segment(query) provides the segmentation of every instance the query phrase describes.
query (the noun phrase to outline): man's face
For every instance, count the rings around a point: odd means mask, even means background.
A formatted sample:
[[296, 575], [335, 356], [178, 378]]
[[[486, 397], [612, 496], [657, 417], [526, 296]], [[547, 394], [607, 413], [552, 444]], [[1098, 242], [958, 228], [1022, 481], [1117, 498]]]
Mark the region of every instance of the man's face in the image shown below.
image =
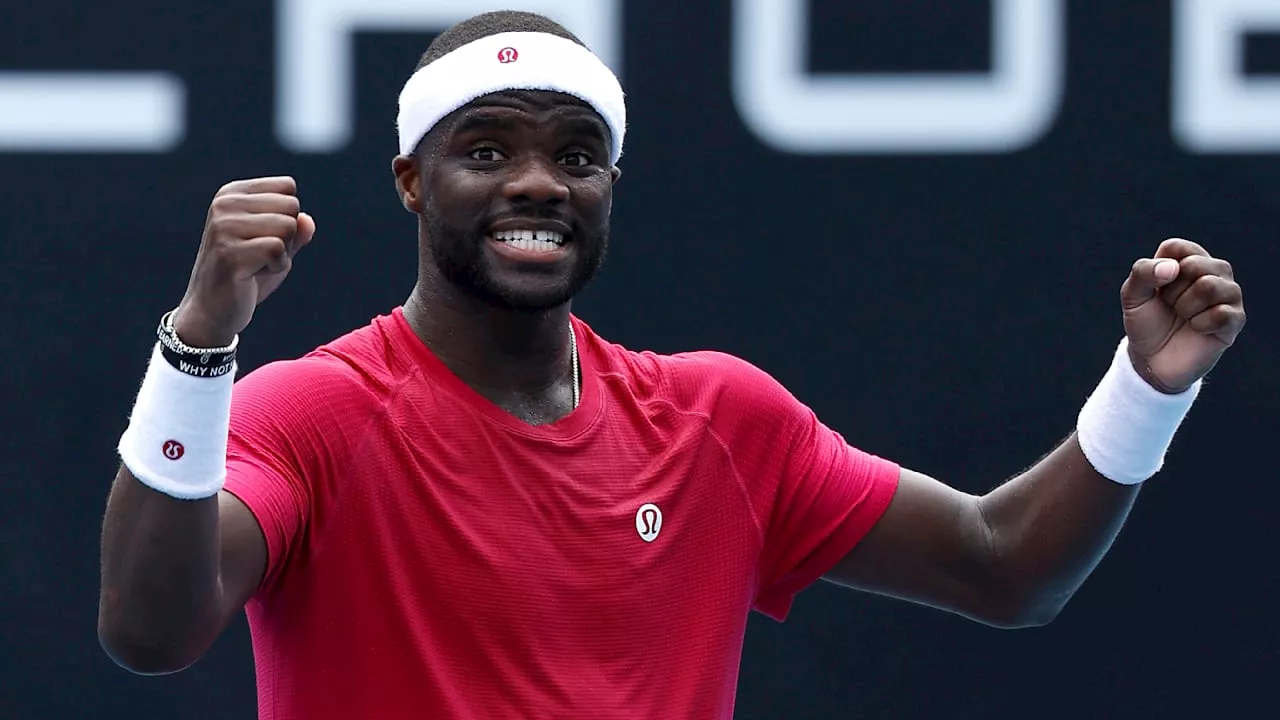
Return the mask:
[[523, 91], [496, 93], [477, 100], [446, 119], [420, 144], [418, 164], [428, 253], [446, 280], [487, 301], [525, 310], [544, 310], [567, 302], [591, 280], [601, 266], [607, 247], [613, 182], [618, 174], [609, 164], [610, 134], [597, 112], [576, 99], [559, 93]]

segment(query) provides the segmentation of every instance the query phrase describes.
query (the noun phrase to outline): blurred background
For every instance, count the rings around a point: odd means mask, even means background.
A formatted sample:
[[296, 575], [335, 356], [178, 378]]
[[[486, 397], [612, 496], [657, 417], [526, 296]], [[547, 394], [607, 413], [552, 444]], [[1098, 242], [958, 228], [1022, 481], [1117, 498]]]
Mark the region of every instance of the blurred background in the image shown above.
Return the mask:
[[1168, 236], [1187, 236], [1233, 262], [1250, 310], [1250, 325], [1213, 375], [1114, 549], [1057, 622], [1039, 630], [997, 631], [937, 611], [818, 585], [803, 594], [786, 624], [754, 616], [743, 658], [737, 718], [1049, 718], [1280, 717], [1276, 426], [1277, 222], [1280, 218], [1280, 3], [1273, 0], [955, 0], [542, 0], [224, 0], [217, 2], [10, 0], [0, 8], [0, 335], [4, 432], [0, 444], [0, 718], [252, 718], [255, 710], [251, 647], [242, 619], [195, 668], [168, 678], [137, 678], [112, 665], [95, 641], [100, 519], [117, 460], [114, 451], [162, 314], [182, 297], [210, 197], [227, 180], [292, 173], [320, 232], [243, 338], [242, 368], [300, 354], [399, 305], [415, 280], [415, 220], [398, 205], [390, 175], [397, 91], [434, 35], [456, 20], [489, 9], [533, 8], [566, 23], [617, 69], [629, 94], [630, 124], [609, 262], [574, 310], [606, 337], [640, 350], [728, 350], [768, 370], [854, 444], [978, 493], [1029, 465], [1071, 430], [1080, 404], [1104, 371], [1121, 332], [1116, 293], [1131, 264]]

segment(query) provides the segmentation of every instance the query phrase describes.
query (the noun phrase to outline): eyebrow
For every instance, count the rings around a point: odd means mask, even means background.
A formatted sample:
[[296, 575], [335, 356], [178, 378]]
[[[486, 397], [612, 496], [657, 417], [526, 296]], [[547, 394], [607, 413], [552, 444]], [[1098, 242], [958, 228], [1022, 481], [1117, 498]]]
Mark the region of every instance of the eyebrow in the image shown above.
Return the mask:
[[562, 126], [566, 135], [588, 135], [608, 146], [610, 133], [602, 121], [592, 115], [580, 115], [564, 119]]
[[455, 135], [477, 130], [496, 130], [510, 132], [519, 127], [522, 123], [509, 115], [494, 113], [479, 112], [465, 115], [452, 130]]
[[[479, 111], [462, 117], [452, 131], [454, 135], [461, 135], [469, 132], [484, 131], [513, 132], [528, 122], [505, 113]], [[562, 135], [586, 135], [608, 146], [610, 134], [608, 129], [599, 118], [591, 114], [575, 113], [569, 117], [559, 117], [560, 131]]]

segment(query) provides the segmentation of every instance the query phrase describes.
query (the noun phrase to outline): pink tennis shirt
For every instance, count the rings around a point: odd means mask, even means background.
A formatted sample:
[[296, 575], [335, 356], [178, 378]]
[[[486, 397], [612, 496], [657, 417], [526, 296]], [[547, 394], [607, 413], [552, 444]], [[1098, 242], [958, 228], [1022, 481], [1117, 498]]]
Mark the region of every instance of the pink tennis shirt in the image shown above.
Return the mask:
[[580, 407], [553, 425], [531, 426], [498, 408], [461, 382], [416, 338], [399, 309], [298, 359], [269, 364], [240, 379], [234, 392], [226, 489], [244, 501], [262, 526], [269, 550], [268, 572], [247, 610], [255, 654], [260, 716], [263, 720], [563, 718], [731, 719], [748, 613], [753, 609], [782, 621], [795, 597], [849, 552], [880, 518], [897, 488], [898, 465], [851, 447], [766, 373], [734, 357], [712, 351], [667, 355], [631, 351], [605, 341], [575, 317], [584, 380]]

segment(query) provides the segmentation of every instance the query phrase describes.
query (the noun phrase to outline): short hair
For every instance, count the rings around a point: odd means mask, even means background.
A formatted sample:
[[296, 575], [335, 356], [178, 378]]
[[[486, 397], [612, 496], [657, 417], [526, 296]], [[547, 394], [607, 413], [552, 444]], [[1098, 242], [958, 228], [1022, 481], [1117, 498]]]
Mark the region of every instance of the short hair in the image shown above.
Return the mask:
[[572, 41], [585, 47], [585, 43], [557, 22], [539, 14], [510, 10], [489, 12], [474, 16], [451, 27], [435, 38], [420, 59], [415, 72], [450, 52], [479, 39], [504, 32], [538, 32], [552, 34]]

